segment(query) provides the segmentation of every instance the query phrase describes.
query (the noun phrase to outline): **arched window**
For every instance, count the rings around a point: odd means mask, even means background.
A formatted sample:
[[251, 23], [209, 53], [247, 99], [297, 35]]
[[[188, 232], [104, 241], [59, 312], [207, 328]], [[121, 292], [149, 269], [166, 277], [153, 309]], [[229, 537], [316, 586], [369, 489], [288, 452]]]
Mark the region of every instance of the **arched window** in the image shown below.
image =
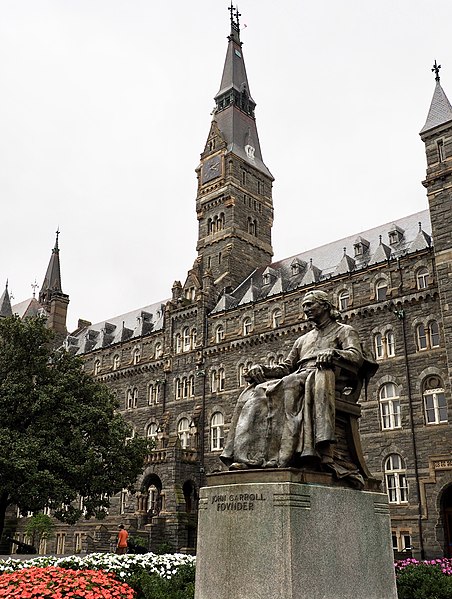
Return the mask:
[[175, 399], [181, 399], [182, 395], [182, 389], [181, 380], [178, 378], [176, 378], [174, 383], [175, 389]]
[[185, 352], [190, 351], [191, 345], [191, 336], [190, 331], [188, 327], [184, 327], [182, 334], [183, 340], [183, 351]]
[[250, 335], [252, 331], [252, 322], [250, 317], [246, 317], [243, 321], [243, 335], [246, 336]]
[[218, 382], [217, 371], [212, 369], [210, 378], [211, 382], [211, 392], [217, 392], [218, 388]]
[[394, 383], [387, 383], [381, 387], [379, 394], [381, 421], [382, 430], [389, 430], [401, 427], [401, 417], [400, 400]]
[[153, 422], [147, 426], [146, 433], [147, 438], [152, 440], [155, 442], [157, 438], [157, 433], [158, 427], [157, 423]]
[[191, 337], [190, 339], [191, 349], [193, 349], [196, 347], [197, 337], [197, 332], [196, 328], [193, 328], [191, 331]]
[[113, 370], [115, 371], [119, 369], [120, 365], [120, 356], [119, 354], [115, 354], [113, 357]]
[[126, 399], [126, 405], [127, 409], [137, 408], [138, 392], [137, 388], [132, 388], [134, 389], [129, 389], [127, 390]]
[[345, 290], [341, 291], [338, 298], [339, 302], [339, 310], [347, 310], [349, 306], [350, 300], [350, 294], [348, 290]]
[[223, 449], [224, 445], [224, 415], [220, 412], [215, 412], [211, 418], [211, 450], [214, 451]]
[[267, 361], [268, 366], [272, 367], [276, 365], [276, 358], [274, 356], [270, 356]]
[[185, 377], [183, 377], [182, 382], [182, 395], [184, 399], [188, 399], [189, 389], [188, 379]]
[[194, 397], [195, 395], [195, 379], [194, 375], [191, 375], [188, 380], [189, 390], [189, 395], [190, 397]]
[[272, 328], [276, 329], [281, 325], [282, 319], [282, 313], [281, 309], [278, 308], [273, 311], [272, 316]]
[[133, 356], [132, 360], [134, 365], [138, 364], [140, 362], [141, 358], [141, 352], [140, 348], [135, 348], [133, 351]]
[[161, 357], [163, 353], [162, 344], [159, 342], [158, 341], [155, 345], [155, 351], [154, 349], [155, 358], [157, 359]]
[[178, 332], [175, 337], [175, 348], [176, 354], [178, 354], [182, 352], [182, 338], [180, 334]]
[[377, 281], [375, 289], [376, 293], [376, 300], [379, 301], [383, 301], [387, 299], [387, 289], [388, 289], [386, 280], [382, 279], [378, 280], [380, 281]]
[[149, 386], [149, 393], [148, 397], [149, 397], [148, 401], [149, 405], [155, 405], [159, 403], [160, 385], [159, 383], [151, 383]]
[[424, 381], [423, 388], [423, 392], [425, 415], [426, 424], [438, 424], [448, 422], [447, 409], [447, 403], [443, 386], [441, 379], [436, 376], [430, 376]]
[[209, 218], [207, 223], [208, 233], [209, 235], [213, 233], [213, 223], [211, 218]]
[[385, 336], [386, 346], [386, 351], [387, 357], [394, 357], [395, 355], [395, 340], [393, 330], [392, 332], [391, 330], [386, 332]]
[[374, 337], [374, 343], [375, 353], [376, 359], [383, 359], [384, 355], [383, 340], [381, 333], [377, 333]]
[[429, 271], [426, 267], [422, 267], [417, 271], [416, 275], [416, 279], [417, 289], [421, 290], [422, 289], [426, 289], [428, 286]]
[[439, 347], [440, 343], [439, 327], [437, 321], [433, 320], [431, 322], [430, 320], [428, 327], [429, 329], [429, 333], [430, 347]]
[[428, 348], [427, 341], [427, 337], [426, 330], [424, 324], [420, 323], [416, 328], [416, 333], [417, 347], [419, 351], [422, 351], [427, 349]]
[[181, 418], [178, 424], [177, 429], [177, 433], [179, 438], [181, 442], [181, 447], [184, 449], [188, 448], [189, 444], [190, 433], [189, 426], [189, 422], [188, 418]]
[[94, 363], [94, 375], [98, 375], [100, 372], [101, 366], [101, 362], [98, 358]]
[[220, 368], [218, 371], [218, 391], [224, 391], [225, 389], [225, 372], [224, 368]]
[[378, 360], [395, 356], [395, 340], [394, 335], [392, 330], [388, 330], [384, 335], [384, 336], [380, 333], [375, 334], [374, 339], [374, 346], [376, 359]]
[[238, 377], [239, 387], [242, 387], [247, 385], [248, 384], [244, 377], [244, 376], [248, 370], [252, 367], [253, 363], [249, 361], [245, 364], [240, 364], [238, 368]]
[[385, 462], [385, 477], [387, 494], [388, 494], [389, 503], [395, 504], [408, 503], [408, 487], [406, 477], [405, 465], [400, 455], [396, 454], [390, 454]]
[[217, 326], [215, 330], [215, 342], [218, 343], [222, 342], [224, 339], [225, 332], [224, 330], [224, 326], [221, 324]]

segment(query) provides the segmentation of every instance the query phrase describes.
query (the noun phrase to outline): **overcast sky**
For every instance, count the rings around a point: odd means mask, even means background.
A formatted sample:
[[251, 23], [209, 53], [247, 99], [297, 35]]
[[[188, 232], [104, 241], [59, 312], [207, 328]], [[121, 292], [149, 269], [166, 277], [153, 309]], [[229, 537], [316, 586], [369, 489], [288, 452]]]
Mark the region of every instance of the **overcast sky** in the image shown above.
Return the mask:
[[[195, 211], [196, 170], [209, 130], [214, 95], [219, 89], [229, 30], [228, 0], [169, 0], [159, 3], [149, 0], [0, 0], [0, 293], [7, 279], [16, 304], [32, 295], [32, 281], [42, 282], [59, 226], [63, 291], [70, 296], [68, 327], [74, 329], [79, 317], [97, 322], [170, 297], [172, 282], [184, 279], [196, 256], [197, 223]], [[436, 58], [441, 65], [441, 84], [452, 101], [452, 2], [448, 0], [318, 0], [240, 0], [242, 42], [251, 93], [257, 104], [256, 117], [264, 161], [275, 178], [273, 193], [275, 212], [273, 235], [274, 259], [281, 259], [427, 208], [426, 194], [421, 182], [425, 174], [424, 148], [418, 134], [425, 121], [435, 85], [431, 67]]]

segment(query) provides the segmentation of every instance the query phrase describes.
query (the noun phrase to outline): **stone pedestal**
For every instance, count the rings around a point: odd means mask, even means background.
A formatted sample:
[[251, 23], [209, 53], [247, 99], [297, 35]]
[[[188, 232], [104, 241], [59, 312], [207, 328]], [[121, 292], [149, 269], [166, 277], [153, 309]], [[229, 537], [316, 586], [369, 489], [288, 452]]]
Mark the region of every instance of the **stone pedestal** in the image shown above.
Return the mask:
[[310, 477], [290, 470], [229, 472], [209, 477], [208, 486], [200, 490], [195, 599], [397, 599], [393, 561], [387, 496], [379, 492], [356, 490], [324, 483], [332, 482], [327, 475], [319, 475], [310, 482], [304, 482]]

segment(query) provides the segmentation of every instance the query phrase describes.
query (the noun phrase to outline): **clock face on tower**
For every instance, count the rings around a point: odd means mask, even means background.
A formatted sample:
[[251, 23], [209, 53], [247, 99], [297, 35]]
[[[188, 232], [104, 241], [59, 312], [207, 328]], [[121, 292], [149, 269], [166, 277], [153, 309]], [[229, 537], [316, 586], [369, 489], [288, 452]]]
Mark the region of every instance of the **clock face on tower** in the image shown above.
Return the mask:
[[218, 177], [222, 174], [222, 157], [217, 155], [209, 158], [203, 163], [201, 173], [201, 183], [204, 184]]

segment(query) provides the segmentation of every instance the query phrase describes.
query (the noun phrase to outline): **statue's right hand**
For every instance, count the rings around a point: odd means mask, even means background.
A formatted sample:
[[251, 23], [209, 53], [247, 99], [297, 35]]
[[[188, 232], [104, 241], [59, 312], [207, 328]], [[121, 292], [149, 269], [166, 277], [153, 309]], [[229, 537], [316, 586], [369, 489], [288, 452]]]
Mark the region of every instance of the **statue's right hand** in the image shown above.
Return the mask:
[[258, 365], [253, 365], [249, 370], [244, 373], [244, 377], [247, 382], [254, 383], [262, 383], [266, 381], [266, 380], [262, 366]]

